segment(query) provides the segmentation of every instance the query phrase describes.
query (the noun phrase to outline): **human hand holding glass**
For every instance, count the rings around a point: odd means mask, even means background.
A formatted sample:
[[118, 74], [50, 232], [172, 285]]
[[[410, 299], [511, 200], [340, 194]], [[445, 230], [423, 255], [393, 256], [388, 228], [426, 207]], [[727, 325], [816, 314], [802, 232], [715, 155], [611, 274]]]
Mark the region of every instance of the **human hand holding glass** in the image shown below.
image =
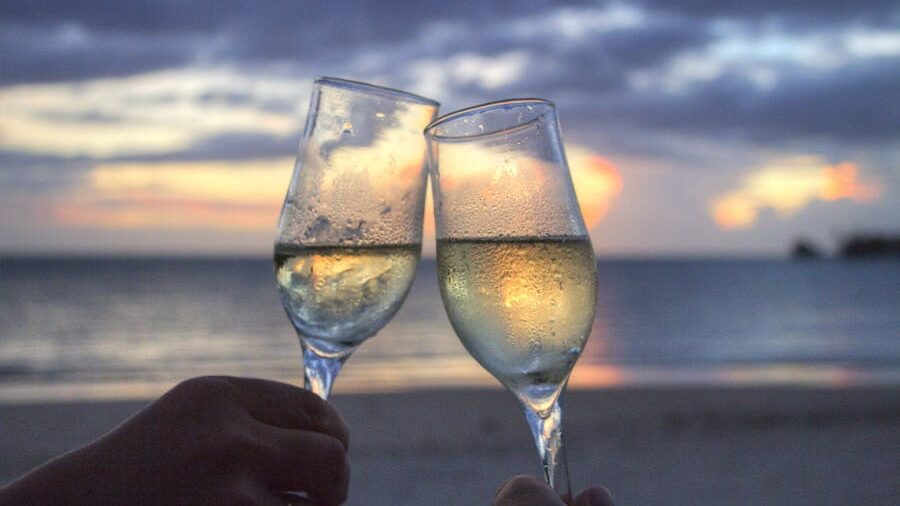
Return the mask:
[[424, 127], [435, 118], [439, 104], [429, 99], [387, 88], [334, 78], [317, 79], [292, 179], [280, 216], [274, 258], [276, 279], [280, 297], [302, 345], [306, 388], [327, 399], [338, 371], [357, 346], [380, 330], [398, 310], [412, 283], [420, 253], [426, 177]]
[[591, 331], [596, 297], [596, 266], [592, 246], [581, 215], [565, 159], [554, 105], [548, 101], [524, 99], [492, 103], [465, 109], [438, 119], [426, 128], [435, 202], [439, 282], [443, 301], [452, 325], [467, 350], [520, 400], [538, 447], [545, 478], [562, 498], [572, 500], [562, 437], [559, 397]]

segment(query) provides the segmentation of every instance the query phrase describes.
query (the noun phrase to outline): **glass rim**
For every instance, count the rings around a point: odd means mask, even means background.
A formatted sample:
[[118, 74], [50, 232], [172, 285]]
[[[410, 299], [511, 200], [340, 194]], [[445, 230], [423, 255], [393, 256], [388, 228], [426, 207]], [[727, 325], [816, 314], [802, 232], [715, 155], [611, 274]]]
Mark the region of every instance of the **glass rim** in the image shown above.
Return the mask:
[[444, 136], [435, 134], [434, 130], [441, 125], [470, 115], [475, 112], [484, 112], [511, 105], [522, 106], [533, 105], [549, 106], [550, 110], [555, 110], [556, 106], [552, 101], [540, 98], [513, 98], [483, 103], [474, 105], [448, 113], [437, 118], [426, 126], [423, 132], [426, 136], [437, 139], [471, 139], [486, 136], [495, 135], [499, 133], [513, 131], [533, 122], [531, 121], [522, 125], [517, 125], [490, 132], [486, 132], [468, 136], [460, 135], [456, 135]]
[[319, 76], [314, 81], [315, 86], [324, 84], [346, 89], [357, 89], [367, 91], [372, 93], [404, 99], [408, 101], [440, 108], [440, 103], [433, 99], [398, 89], [342, 78], [327, 76]]

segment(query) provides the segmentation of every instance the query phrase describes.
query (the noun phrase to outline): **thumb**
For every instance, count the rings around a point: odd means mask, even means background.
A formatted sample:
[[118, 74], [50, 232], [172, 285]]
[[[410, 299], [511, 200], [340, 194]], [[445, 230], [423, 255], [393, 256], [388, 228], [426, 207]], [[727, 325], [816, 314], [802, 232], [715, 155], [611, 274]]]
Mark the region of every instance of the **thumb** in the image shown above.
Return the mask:
[[598, 488], [592, 488], [584, 490], [574, 501], [573, 506], [615, 506], [611, 494], [606, 488], [600, 487]]
[[542, 481], [532, 476], [520, 475], [509, 480], [500, 487], [493, 502], [493, 506], [565, 506], [564, 502]]

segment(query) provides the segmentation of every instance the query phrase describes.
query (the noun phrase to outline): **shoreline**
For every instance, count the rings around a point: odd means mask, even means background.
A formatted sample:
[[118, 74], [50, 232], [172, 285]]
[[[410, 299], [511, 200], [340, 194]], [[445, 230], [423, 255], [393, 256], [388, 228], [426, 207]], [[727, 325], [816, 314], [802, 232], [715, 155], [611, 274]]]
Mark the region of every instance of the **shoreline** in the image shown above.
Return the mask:
[[[900, 441], [900, 386], [836, 388], [792, 387], [676, 387], [624, 387], [599, 390], [572, 390], [566, 395], [565, 420], [571, 474], [576, 489], [598, 482], [610, 487], [622, 504], [669, 504], [684, 496], [697, 505], [736, 504], [890, 504], [900, 492], [900, 464], [893, 453]], [[540, 472], [529, 432], [515, 399], [500, 389], [463, 389], [373, 394], [337, 394], [333, 400], [352, 429], [351, 464], [354, 468], [349, 504], [488, 504], [496, 487], [510, 475]], [[46, 459], [84, 444], [106, 432], [145, 405], [146, 401], [0, 404], [0, 483], [4, 483]]]
[[[569, 382], [568, 391], [680, 389], [820, 389], [835, 390], [881, 388], [900, 388], [900, 368], [890, 365], [881, 367], [869, 365], [810, 363], [726, 364], [701, 367], [694, 365], [674, 366], [600, 364], [586, 362], [576, 365]], [[502, 385], [466, 355], [442, 360], [431, 369], [415, 368], [415, 359], [393, 359], [357, 362], [342, 374], [335, 387], [334, 395], [383, 395], [450, 390], [502, 390]], [[116, 381], [8, 381], [0, 381], [0, 406], [29, 404], [138, 401], [155, 399], [178, 383], [170, 380]], [[267, 378], [295, 385], [303, 384], [303, 377], [270, 371]], [[250, 370], [236, 375], [254, 375]]]

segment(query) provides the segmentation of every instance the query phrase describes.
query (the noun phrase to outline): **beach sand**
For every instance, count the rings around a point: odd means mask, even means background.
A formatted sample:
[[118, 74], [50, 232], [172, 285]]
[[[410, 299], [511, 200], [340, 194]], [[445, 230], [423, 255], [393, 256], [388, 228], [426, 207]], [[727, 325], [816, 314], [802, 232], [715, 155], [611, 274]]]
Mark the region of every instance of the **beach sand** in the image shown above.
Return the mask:
[[[673, 388], [627, 388], [569, 392], [565, 407], [570, 469], [576, 489], [600, 482], [612, 490], [619, 505], [845, 505], [849, 504], [896, 505], [900, 492], [900, 387], [820, 388], [727, 388], [681, 387]], [[536, 454], [519, 407], [509, 394], [498, 389], [475, 389], [337, 396], [333, 398], [352, 430], [351, 455], [352, 477], [349, 505], [487, 505], [501, 481], [514, 474], [539, 472]], [[90, 441], [142, 407], [144, 401], [98, 402], [0, 405], [0, 482], [4, 483], [46, 459]]]

